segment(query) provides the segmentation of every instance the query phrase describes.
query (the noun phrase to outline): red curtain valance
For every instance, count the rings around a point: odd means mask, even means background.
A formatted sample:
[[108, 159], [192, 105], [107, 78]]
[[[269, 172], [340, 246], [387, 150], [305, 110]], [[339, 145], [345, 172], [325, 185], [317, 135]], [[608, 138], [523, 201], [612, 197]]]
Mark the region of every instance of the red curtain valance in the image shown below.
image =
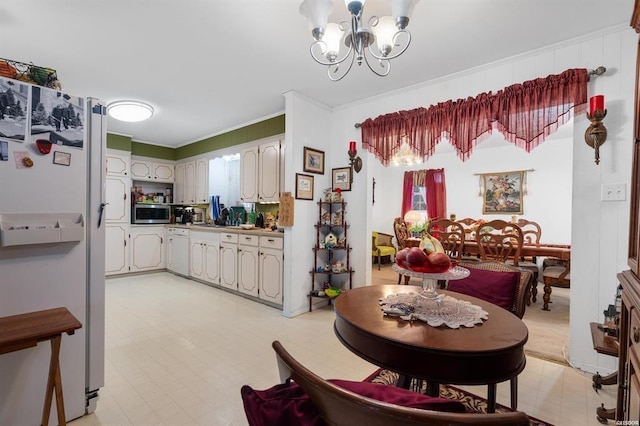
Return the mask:
[[490, 135], [494, 127], [510, 142], [529, 152], [545, 140], [546, 136], [556, 131], [558, 127], [568, 121], [572, 109], [582, 110], [587, 101], [587, 90], [588, 74], [586, 69], [569, 69], [558, 75], [552, 75], [507, 87], [495, 93], [482, 93], [473, 98], [446, 101], [426, 108], [419, 108], [382, 115], [374, 119], [368, 119], [361, 124], [362, 146], [376, 156], [386, 166], [391, 158], [400, 148], [403, 137], [412, 150], [425, 160], [430, 157], [443, 136], [449, 139], [462, 161], [469, 159], [474, 147]]

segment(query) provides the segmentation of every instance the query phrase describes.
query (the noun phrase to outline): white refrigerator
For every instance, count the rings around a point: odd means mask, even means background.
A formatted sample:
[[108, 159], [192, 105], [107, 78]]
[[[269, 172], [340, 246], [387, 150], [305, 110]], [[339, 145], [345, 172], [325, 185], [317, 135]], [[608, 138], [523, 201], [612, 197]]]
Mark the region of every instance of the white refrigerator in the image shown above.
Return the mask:
[[[66, 417], [67, 422], [94, 410], [98, 399], [98, 391], [104, 384], [105, 247], [104, 222], [101, 218], [105, 200], [106, 108], [96, 99], [71, 96], [65, 93], [0, 77], [0, 203], [0, 317], [64, 306], [83, 324], [73, 335], [62, 334], [60, 365]], [[51, 350], [50, 341], [43, 341], [35, 347], [0, 355], [0, 425], [38, 425], [41, 421]], [[53, 401], [50, 422], [55, 425], [56, 405]]]

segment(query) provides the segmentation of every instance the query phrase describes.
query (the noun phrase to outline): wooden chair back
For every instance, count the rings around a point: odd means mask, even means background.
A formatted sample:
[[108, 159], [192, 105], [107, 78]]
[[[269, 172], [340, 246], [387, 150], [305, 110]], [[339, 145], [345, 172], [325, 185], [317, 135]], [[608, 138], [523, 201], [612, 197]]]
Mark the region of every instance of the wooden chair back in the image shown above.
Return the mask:
[[478, 262], [470, 261], [471, 262], [463, 261], [458, 263], [459, 265], [468, 269], [472, 272], [473, 269], [491, 270], [491, 271], [506, 272], [515, 271], [520, 272], [520, 280], [516, 288], [513, 305], [511, 312], [521, 319], [523, 318], [530, 295], [533, 281], [533, 273], [529, 270], [509, 265], [502, 262], [494, 261], [482, 261]]
[[399, 250], [406, 247], [406, 240], [412, 236], [405, 221], [400, 217], [396, 217], [394, 220], [394, 231]]
[[462, 256], [462, 252], [465, 240], [465, 231], [460, 223], [446, 219], [440, 219], [438, 220], [430, 221], [427, 230], [430, 235], [438, 239], [441, 243], [446, 253], [450, 258], [459, 260]]
[[472, 218], [465, 218], [455, 221], [458, 223], [462, 226], [465, 231], [465, 239], [468, 240], [475, 240], [475, 234], [476, 230], [477, 220]]
[[426, 426], [459, 425], [529, 425], [529, 420], [526, 414], [522, 412], [496, 413], [486, 414], [441, 412], [404, 407], [387, 403], [362, 396], [342, 388], [316, 375], [301, 364], [288, 353], [279, 341], [273, 341], [272, 346], [276, 353], [281, 382], [291, 378], [305, 391], [318, 410], [323, 420], [329, 425], [403, 426], [420, 425]]
[[494, 220], [478, 225], [476, 229], [476, 240], [482, 261], [491, 260], [495, 260], [503, 262], [508, 260], [512, 261], [514, 266], [518, 266], [523, 239], [523, 234], [521, 228], [516, 224], [502, 220]]
[[525, 244], [539, 244], [541, 239], [541, 228], [539, 224], [533, 221], [522, 219], [518, 219], [517, 224], [522, 230], [523, 236], [523, 240]]

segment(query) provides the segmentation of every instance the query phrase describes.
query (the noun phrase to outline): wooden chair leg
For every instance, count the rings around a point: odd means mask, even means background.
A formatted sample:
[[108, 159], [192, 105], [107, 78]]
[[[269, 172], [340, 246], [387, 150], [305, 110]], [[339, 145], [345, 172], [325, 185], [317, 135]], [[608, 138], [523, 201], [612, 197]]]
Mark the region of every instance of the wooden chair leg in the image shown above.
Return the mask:
[[378, 270], [381, 270], [381, 257], [379, 253], [378, 256]]

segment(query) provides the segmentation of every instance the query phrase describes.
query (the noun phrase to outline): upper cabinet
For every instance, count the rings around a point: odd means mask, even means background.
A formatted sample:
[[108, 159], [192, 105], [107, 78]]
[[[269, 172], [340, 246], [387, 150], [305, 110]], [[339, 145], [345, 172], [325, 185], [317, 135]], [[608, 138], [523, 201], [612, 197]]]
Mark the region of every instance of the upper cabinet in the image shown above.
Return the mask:
[[131, 178], [134, 180], [150, 181], [170, 183], [174, 183], [174, 165], [171, 163], [153, 162], [144, 160], [134, 159], [131, 162]]
[[240, 154], [240, 167], [241, 171], [240, 186], [240, 194], [242, 202], [278, 202], [280, 197], [281, 159], [282, 140], [280, 138], [268, 142], [262, 143], [254, 147], [242, 150]]
[[129, 177], [129, 172], [131, 160], [129, 154], [123, 155], [117, 154], [113, 152], [108, 152], [106, 158], [107, 156], [107, 169], [106, 171], [107, 175], [116, 176]]
[[208, 158], [201, 158], [177, 163], [175, 167], [174, 193], [175, 199], [174, 203], [185, 204], [203, 204], [208, 203], [209, 199], [208, 182]]

